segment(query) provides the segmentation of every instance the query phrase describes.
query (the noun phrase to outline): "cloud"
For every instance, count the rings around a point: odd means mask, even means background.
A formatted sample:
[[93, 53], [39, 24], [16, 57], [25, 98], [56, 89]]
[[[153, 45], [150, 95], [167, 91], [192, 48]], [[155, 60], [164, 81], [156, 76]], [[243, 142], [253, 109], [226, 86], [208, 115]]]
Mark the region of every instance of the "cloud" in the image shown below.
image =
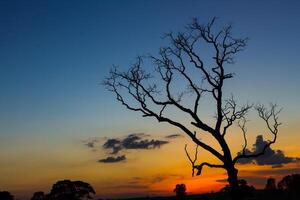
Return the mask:
[[272, 168], [279, 168], [283, 167], [283, 164], [276, 164], [272, 165]]
[[[130, 134], [124, 137], [116, 138], [103, 138], [101, 139], [103, 143], [101, 147], [103, 148], [101, 149], [107, 150], [106, 155], [108, 157], [98, 160], [98, 162], [103, 163], [117, 163], [123, 161], [127, 159], [125, 153], [128, 152], [124, 150], [134, 150], [143, 149], [148, 150], [158, 148], [162, 147], [161, 146], [169, 143], [169, 141], [162, 140], [156, 139], [149, 139], [150, 135], [149, 135], [142, 133], [133, 133], [135, 134]], [[84, 141], [84, 145], [94, 150], [98, 149], [98, 143], [100, 143], [100, 139], [92, 139], [94, 138]]]
[[126, 156], [125, 155], [121, 155], [121, 156], [114, 157], [110, 156], [106, 158], [98, 160], [98, 162], [105, 163], [115, 163], [120, 162], [126, 160]]
[[110, 154], [116, 154], [123, 150], [140, 149], [152, 149], [159, 148], [163, 145], [169, 143], [168, 141], [152, 139], [143, 139], [149, 135], [141, 134], [131, 134], [123, 138], [115, 138], [109, 139], [104, 143], [102, 147], [107, 150], [112, 150]]
[[182, 137], [182, 135], [178, 134], [171, 134], [166, 136], [165, 137], [165, 138], [170, 139], [179, 138], [177, 137]]
[[284, 175], [300, 173], [300, 167], [295, 167], [293, 168], [276, 168], [260, 170], [250, 171], [252, 170], [241, 170], [240, 173], [245, 174], [255, 175], [262, 176], [270, 176], [275, 175], [273, 176], [280, 175]]
[[97, 143], [99, 143], [99, 138], [90, 138], [81, 142], [85, 143], [83, 144], [89, 148], [94, 149], [96, 148]]
[[179, 174], [157, 174], [147, 177], [133, 177], [131, 182], [129, 183], [141, 184], [145, 184], [150, 185], [162, 182], [166, 180], [181, 180], [185, 178], [183, 175]]
[[123, 147], [121, 145], [121, 141], [117, 139], [109, 139], [103, 144], [103, 148], [106, 149], [110, 149], [112, 150], [111, 154], [116, 154], [121, 150], [122, 150]]
[[87, 142], [85, 145], [91, 148], [94, 148], [95, 144], [94, 146], [94, 142]]
[[[299, 158], [289, 157], [285, 155], [283, 151], [279, 150], [274, 150], [270, 147], [268, 147], [263, 155], [260, 156], [255, 158], [246, 158], [240, 159], [239, 158], [238, 163], [243, 164], [256, 163], [254, 164], [261, 165], [272, 165], [273, 168], [277, 168], [282, 167], [284, 163], [285, 164], [294, 162], [299, 161]], [[256, 154], [262, 151], [265, 146], [268, 142], [264, 140], [262, 135], [258, 135], [255, 143], [253, 146], [252, 150], [246, 149], [245, 153], [248, 154]], [[238, 152], [238, 155], [242, 154], [242, 152]]]

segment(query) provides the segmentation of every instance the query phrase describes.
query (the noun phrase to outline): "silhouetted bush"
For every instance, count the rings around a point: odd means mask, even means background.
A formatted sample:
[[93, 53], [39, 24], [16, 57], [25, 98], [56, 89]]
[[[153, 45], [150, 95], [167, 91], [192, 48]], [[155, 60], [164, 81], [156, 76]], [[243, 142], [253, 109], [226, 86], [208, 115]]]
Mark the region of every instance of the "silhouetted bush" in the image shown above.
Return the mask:
[[[50, 193], [46, 195], [42, 192], [35, 192], [32, 197], [31, 200], [77, 200], [88, 199], [92, 199], [91, 194], [95, 194], [95, 192], [91, 185], [87, 183], [81, 181], [77, 181], [63, 180], [64, 181], [59, 181], [57, 182], [53, 185]], [[0, 198], [0, 200], [2, 200], [2, 198]]]
[[33, 200], [46, 200], [46, 196], [45, 196], [44, 192], [40, 191], [38, 192], [36, 192], [34, 193], [32, 198], [30, 199]]
[[[249, 186], [246, 180], [242, 179], [238, 180], [238, 189], [237, 193], [240, 199], [242, 199], [246, 197], [252, 197], [254, 193], [255, 189], [253, 186]], [[222, 194], [221, 199], [230, 197], [231, 189], [230, 185], [227, 185], [219, 191], [222, 193], [223, 193], [223, 196]]]
[[89, 195], [91, 194], [95, 194], [95, 192], [93, 188], [87, 183], [81, 181], [77, 181], [63, 180], [64, 181], [59, 181], [53, 185], [52, 189], [49, 195], [49, 200], [80, 200], [84, 198], [92, 199], [93, 198]]
[[276, 180], [273, 178], [268, 178], [267, 181], [265, 188], [265, 190], [276, 190], [277, 189], [276, 186]]
[[0, 191], [0, 200], [14, 200], [14, 196], [12, 195], [7, 191]]
[[278, 188], [283, 191], [285, 192], [287, 198], [292, 199], [299, 199], [300, 195], [300, 174], [293, 174], [283, 177], [283, 178], [278, 184]]
[[185, 184], [177, 184], [174, 190], [174, 191], [176, 194], [176, 198], [180, 200], [184, 200], [186, 197], [186, 188]]

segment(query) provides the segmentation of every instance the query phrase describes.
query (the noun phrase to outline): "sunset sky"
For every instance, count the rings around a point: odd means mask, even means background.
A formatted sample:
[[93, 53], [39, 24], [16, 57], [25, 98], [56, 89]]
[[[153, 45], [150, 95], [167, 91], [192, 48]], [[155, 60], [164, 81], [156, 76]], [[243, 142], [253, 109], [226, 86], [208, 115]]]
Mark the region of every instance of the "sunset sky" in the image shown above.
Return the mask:
[[[96, 191], [98, 196], [104, 198], [140, 196], [171, 195], [176, 183], [186, 183], [188, 193], [197, 193], [217, 191], [225, 184], [225, 171], [205, 168], [201, 176], [192, 178], [190, 164], [184, 152], [184, 145], [188, 143], [189, 151], [193, 151], [194, 147], [190, 140], [179, 130], [150, 118], [142, 118], [140, 113], [131, 112], [117, 102], [114, 95], [106, 90], [101, 84], [114, 63], [122, 69], [126, 69], [138, 55], [157, 54], [160, 47], [168, 43], [162, 36], [171, 30], [175, 32], [182, 30], [195, 17], [205, 23], [217, 15], [219, 25], [229, 23], [233, 24], [233, 35], [250, 37], [247, 49], [239, 54], [234, 65], [229, 67], [237, 75], [226, 84], [225, 93], [229, 96], [232, 92], [240, 103], [253, 102], [267, 104], [273, 101], [283, 108], [279, 118], [282, 123], [276, 144], [271, 147], [275, 150], [282, 150], [286, 158], [297, 159], [300, 155], [300, 95], [299, 91], [300, 79], [299, 53], [300, 49], [300, 2], [296, 0], [242, 1], [162, 0], [108, 0], [70, 1], [54, 0], [45, 1], [0, 0], [0, 191], [7, 190], [19, 198], [29, 199], [34, 191], [42, 191], [48, 193], [55, 181], [65, 179], [80, 180], [90, 183]], [[240, 175], [257, 188], [262, 188], [270, 175], [278, 179], [287, 174], [300, 173], [299, 159], [295, 162], [290, 162], [280, 167], [253, 164], [239, 165]], [[113, 149], [102, 147], [110, 138], [121, 142], [136, 135], [141, 140], [162, 142], [157, 148], [131, 149], [125, 146], [118, 150], [119, 162], [98, 162], [108, 157]], [[250, 121], [248, 126], [250, 149], [255, 141], [256, 135], [264, 134], [264, 139], [271, 139], [263, 124], [252, 112], [249, 117]], [[243, 147], [242, 134], [237, 127], [231, 129], [228, 139], [234, 155]], [[216, 161], [207, 152], [200, 150], [199, 161]], [[203, 113], [209, 113], [211, 107], [203, 107]], [[177, 116], [183, 120], [185, 116]]]

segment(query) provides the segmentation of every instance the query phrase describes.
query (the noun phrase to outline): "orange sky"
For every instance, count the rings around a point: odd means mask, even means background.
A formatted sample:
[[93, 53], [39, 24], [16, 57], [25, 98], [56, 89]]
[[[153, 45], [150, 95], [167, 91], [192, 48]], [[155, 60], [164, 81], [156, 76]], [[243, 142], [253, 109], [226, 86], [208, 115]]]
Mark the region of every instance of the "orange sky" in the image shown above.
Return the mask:
[[[177, 183], [185, 183], [189, 193], [200, 193], [204, 192], [217, 191], [225, 184], [222, 180], [226, 178], [225, 171], [218, 169], [214, 169], [204, 168], [201, 176], [192, 178], [190, 164], [186, 157], [184, 150], [184, 144], [188, 144], [189, 150], [193, 151], [193, 145], [189, 142], [188, 138], [179, 138], [170, 140], [169, 144], [165, 145], [158, 149], [150, 150], [126, 150], [127, 159], [125, 162], [108, 164], [98, 163], [97, 160], [105, 156], [105, 151], [100, 148], [104, 139], [98, 143], [99, 147], [96, 151], [85, 146], [81, 135], [76, 138], [70, 139], [66, 137], [51, 137], [47, 138], [47, 142], [42, 142], [42, 137], [38, 136], [34, 137], [36, 141], [30, 145], [26, 138], [20, 138], [16, 140], [13, 147], [5, 147], [5, 151], [1, 151], [0, 155], [7, 162], [0, 164], [0, 188], [10, 191], [18, 197], [29, 196], [35, 191], [41, 190], [45, 192], [49, 192], [52, 184], [59, 180], [67, 179], [76, 180], [82, 180], [90, 183], [101, 197], [112, 197], [150, 195], [169, 195], [173, 194], [172, 190]], [[280, 169], [273, 169], [269, 166], [245, 165], [239, 165], [240, 172], [240, 176], [248, 179], [249, 184], [253, 184], [257, 187], [263, 187], [266, 179], [271, 176], [279, 179], [288, 173], [299, 172], [299, 164], [289, 164]], [[274, 149], [284, 149], [287, 156], [300, 157], [299, 146], [293, 141], [300, 141], [296, 130], [283, 126], [280, 132], [278, 142], [274, 145]], [[207, 161], [212, 162], [216, 160], [203, 150], [199, 150], [199, 161]], [[233, 149], [237, 149], [241, 143], [236, 137], [231, 142]], [[165, 135], [152, 133], [148, 133], [155, 138], [164, 138]], [[165, 133], [174, 133], [175, 129], [169, 129]]]

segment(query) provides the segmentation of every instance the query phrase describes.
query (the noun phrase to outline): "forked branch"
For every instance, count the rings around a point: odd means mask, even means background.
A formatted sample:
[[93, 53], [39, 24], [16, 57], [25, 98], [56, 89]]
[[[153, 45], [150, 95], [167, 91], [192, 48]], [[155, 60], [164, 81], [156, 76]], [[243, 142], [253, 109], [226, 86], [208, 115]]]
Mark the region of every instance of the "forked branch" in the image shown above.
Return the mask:
[[196, 175], [195, 174], [195, 168], [197, 171], [196, 176], [202, 175], [201, 174], [203, 166], [207, 166], [213, 168], [224, 168], [224, 165], [215, 164], [207, 163], [209, 162], [204, 162], [198, 165], [195, 164], [198, 158], [198, 144], [196, 147], [194, 155], [194, 159], [192, 159], [188, 152], [187, 147], [187, 143], [185, 146], [185, 151], [188, 158], [192, 166], [192, 176]]
[[247, 131], [246, 124], [247, 120], [244, 118], [242, 118], [238, 123], [239, 128], [241, 129], [243, 134], [244, 142], [243, 151], [242, 149], [243, 154], [246, 154], [247, 145], [248, 143], [247, 144], [247, 139], [246, 135]]
[[230, 98], [225, 101], [225, 104], [223, 108], [222, 109], [222, 113], [223, 117], [227, 124], [224, 126], [222, 135], [223, 137], [226, 135], [228, 128], [232, 126], [235, 121], [238, 120], [245, 119], [246, 116], [250, 110], [253, 106], [252, 104], [246, 104], [240, 107], [237, 104], [236, 100], [235, 100], [232, 95]]
[[240, 159], [245, 158], [254, 158], [262, 155], [265, 153], [266, 149], [270, 147], [270, 145], [271, 145], [276, 142], [278, 130], [278, 128], [281, 124], [278, 120], [279, 113], [280, 113], [282, 109], [280, 107], [278, 110], [278, 106], [276, 104], [272, 104], [270, 105], [270, 109], [268, 109], [263, 105], [260, 104], [255, 107], [255, 108], [257, 111], [260, 118], [265, 122], [267, 127], [269, 131], [273, 136], [273, 139], [268, 141], [265, 145], [261, 152], [256, 153], [252, 154], [246, 154], [246, 148], [244, 148], [243, 153], [236, 156], [233, 160], [234, 164], [235, 163]]
[[196, 167], [195, 166], [195, 162], [197, 161], [198, 153], [198, 145], [196, 145], [194, 156], [194, 159], [192, 159], [188, 152], [187, 147], [187, 143], [185, 146], [185, 151], [188, 158], [192, 166], [192, 176], [194, 176], [195, 171]]

